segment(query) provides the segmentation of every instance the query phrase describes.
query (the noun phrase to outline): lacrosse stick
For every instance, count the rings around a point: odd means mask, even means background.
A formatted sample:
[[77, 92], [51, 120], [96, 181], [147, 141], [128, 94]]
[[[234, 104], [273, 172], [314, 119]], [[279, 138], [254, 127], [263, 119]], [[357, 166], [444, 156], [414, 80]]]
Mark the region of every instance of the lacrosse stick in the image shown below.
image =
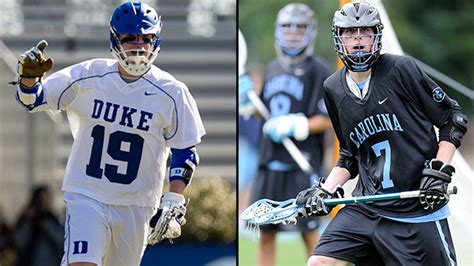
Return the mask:
[[[290, 199], [282, 202], [265, 199], [261, 199], [251, 205], [241, 213], [241, 219], [248, 222], [249, 224], [256, 225], [287, 223], [296, 223], [297, 212], [305, 206], [295, 204], [295, 199]], [[417, 198], [420, 194], [420, 190], [410, 191], [394, 193], [366, 196], [329, 199], [324, 199], [324, 204], [329, 205], [347, 204], [350, 203], [365, 202], [384, 201], [396, 199], [402, 199]], [[457, 187], [454, 186], [448, 190], [448, 195], [457, 194]]]

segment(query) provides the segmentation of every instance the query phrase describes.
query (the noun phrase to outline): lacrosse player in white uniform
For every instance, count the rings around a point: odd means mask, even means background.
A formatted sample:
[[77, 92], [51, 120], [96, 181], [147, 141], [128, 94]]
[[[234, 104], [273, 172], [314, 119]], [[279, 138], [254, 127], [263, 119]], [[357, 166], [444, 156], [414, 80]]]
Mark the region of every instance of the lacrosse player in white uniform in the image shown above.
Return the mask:
[[[172, 75], [152, 65], [160, 50], [161, 17], [149, 5], [139, 2], [127, 2], [116, 8], [111, 18], [110, 31], [111, 51], [115, 59], [93, 59], [63, 69], [42, 80], [42, 75], [53, 67], [52, 58], [45, 59], [43, 52], [47, 45], [46, 41], [40, 41], [37, 46], [25, 52], [19, 59], [17, 99], [29, 112], [66, 110], [74, 141], [67, 165], [63, 188], [67, 208], [63, 265], [139, 265], [147, 243], [154, 244], [165, 238], [175, 238], [180, 236], [187, 204], [182, 193], [191, 180], [193, 172], [200, 161], [195, 147], [205, 132], [195, 101], [184, 83], [177, 81]], [[167, 158], [172, 153], [169, 177], [170, 191], [162, 194]]]

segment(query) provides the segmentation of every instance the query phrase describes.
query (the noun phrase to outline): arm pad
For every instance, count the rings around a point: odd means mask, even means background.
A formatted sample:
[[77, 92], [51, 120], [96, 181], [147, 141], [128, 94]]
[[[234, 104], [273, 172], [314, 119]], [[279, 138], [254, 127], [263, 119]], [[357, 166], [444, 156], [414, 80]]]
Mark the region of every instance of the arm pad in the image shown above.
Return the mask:
[[199, 157], [197, 153], [195, 146], [184, 149], [176, 149], [172, 148], [171, 151], [172, 155], [170, 168], [169, 179], [170, 183], [173, 180], [181, 180], [187, 185], [190, 183], [195, 169], [199, 163]]
[[463, 136], [467, 131], [467, 125], [468, 123], [467, 116], [460, 112], [460, 110], [455, 110], [450, 121], [440, 128], [439, 133], [439, 137], [440, 141], [446, 141], [450, 142], [456, 146], [456, 148], [459, 148], [461, 144]]
[[44, 97], [44, 93], [40, 82], [37, 82], [32, 88], [28, 88], [23, 86], [20, 79], [18, 83], [16, 97], [17, 101], [30, 112], [34, 112], [41, 111], [47, 106]]

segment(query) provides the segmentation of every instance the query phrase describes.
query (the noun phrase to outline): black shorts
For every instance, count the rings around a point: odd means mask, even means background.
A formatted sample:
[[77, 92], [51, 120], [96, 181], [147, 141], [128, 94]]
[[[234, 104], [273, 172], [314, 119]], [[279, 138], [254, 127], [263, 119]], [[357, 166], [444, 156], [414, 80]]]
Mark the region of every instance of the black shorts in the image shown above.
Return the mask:
[[[292, 171], [277, 171], [259, 170], [259, 174], [253, 186], [251, 198], [252, 203], [263, 198], [279, 201], [283, 201], [291, 198], [295, 198], [298, 193], [299, 192], [310, 187], [311, 183], [308, 175], [303, 172], [298, 170]], [[297, 218], [297, 223], [288, 225], [278, 224], [263, 225], [258, 228], [263, 231], [296, 231], [305, 232], [319, 228], [319, 218]]]
[[339, 211], [335, 218], [331, 221], [321, 237], [320, 241], [313, 254], [330, 257], [352, 262], [359, 265], [456, 265], [456, 257], [447, 219], [434, 222], [416, 223], [404, 223], [385, 218], [366, 211], [354, 205], [348, 205]]

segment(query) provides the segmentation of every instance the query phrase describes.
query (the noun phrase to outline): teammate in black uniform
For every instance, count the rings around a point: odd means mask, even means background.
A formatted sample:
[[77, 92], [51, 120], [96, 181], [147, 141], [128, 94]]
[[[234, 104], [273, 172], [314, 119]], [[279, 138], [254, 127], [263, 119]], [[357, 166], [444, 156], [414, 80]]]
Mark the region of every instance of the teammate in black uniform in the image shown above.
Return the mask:
[[[326, 80], [324, 84], [325, 100], [329, 115], [340, 143], [340, 158], [323, 185], [300, 192], [296, 203], [307, 204], [301, 216], [329, 214], [330, 208], [322, 204], [322, 199], [337, 197], [334, 193], [338, 185], [343, 185], [346, 181], [359, 175], [359, 179], [352, 196], [372, 195], [421, 189], [422, 193], [419, 199], [350, 204], [340, 210], [327, 228], [313, 254], [308, 261], [308, 265], [341, 265], [348, 261], [360, 265], [456, 265], [456, 258], [447, 220], [449, 214], [447, 188], [455, 169], [449, 164], [467, 129], [467, 117], [463, 115], [457, 102], [449, 97], [408, 57], [385, 54], [380, 56], [382, 31], [383, 27], [377, 9], [367, 3], [348, 3], [335, 12], [332, 28], [336, 51], [346, 66]], [[439, 128], [439, 141], [437, 140], [433, 125]]]
[[[263, 127], [264, 134], [260, 139], [260, 161], [259, 174], [253, 187], [252, 197], [253, 201], [264, 198], [279, 200], [291, 198], [303, 189], [311, 185], [309, 176], [302, 172], [281, 143], [283, 138], [290, 137], [306, 157], [314, 169], [318, 171], [322, 168], [323, 150], [323, 132], [331, 127], [323, 99], [323, 82], [331, 73], [327, 64], [317, 56], [313, 56], [313, 45], [316, 34], [316, 22], [314, 12], [305, 4], [288, 4], [279, 11], [276, 21], [275, 44], [277, 59], [273, 60], [266, 68], [261, 99], [270, 111], [272, 118], [265, 123]], [[281, 225], [261, 226], [261, 235], [257, 259], [259, 265], [274, 265], [276, 232], [280, 230], [298, 230], [302, 232], [309, 256], [316, 245], [318, 238], [316, 230], [318, 223], [318, 219], [302, 219], [292, 228], [282, 228]]]

